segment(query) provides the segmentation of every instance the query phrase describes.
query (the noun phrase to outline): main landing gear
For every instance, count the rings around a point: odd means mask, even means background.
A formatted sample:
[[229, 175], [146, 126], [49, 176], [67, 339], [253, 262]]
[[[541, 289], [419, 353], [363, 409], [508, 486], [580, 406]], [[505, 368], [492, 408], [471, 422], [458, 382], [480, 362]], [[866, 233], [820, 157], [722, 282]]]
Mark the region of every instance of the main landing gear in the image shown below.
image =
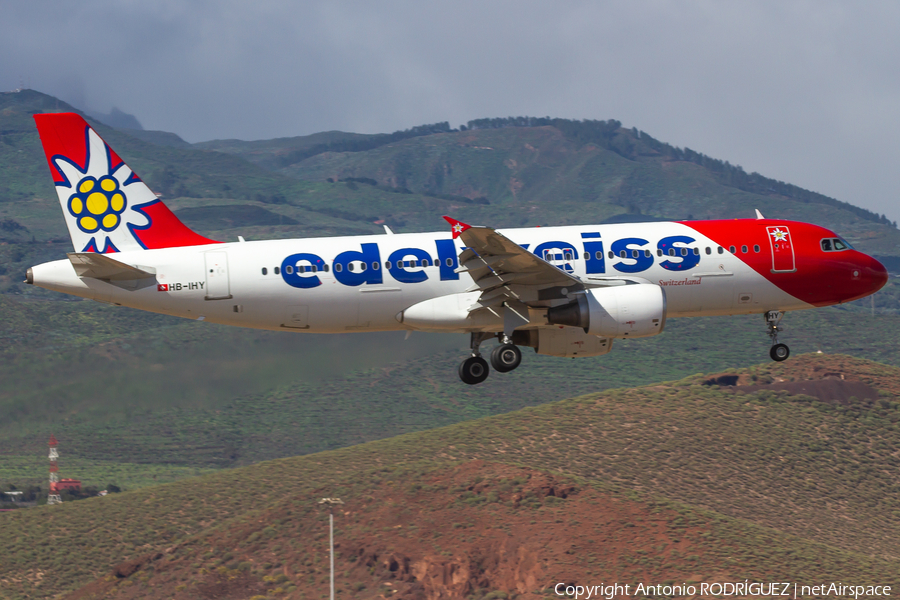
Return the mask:
[[789, 348], [786, 344], [777, 342], [778, 332], [783, 330], [780, 323], [785, 313], [781, 311], [769, 311], [765, 313], [765, 317], [767, 324], [767, 334], [772, 341], [772, 346], [769, 353], [772, 360], [779, 362], [786, 360], [790, 354]]
[[[470, 344], [472, 355], [461, 363], [459, 367], [459, 374], [462, 381], [470, 385], [481, 383], [486, 380], [489, 374], [488, 362], [482, 357], [479, 349], [482, 342], [493, 336], [493, 334], [480, 332], [472, 332]], [[498, 334], [501, 344], [491, 352], [490, 361], [495, 370], [502, 373], [511, 371], [518, 367], [521, 362], [522, 356], [520, 349], [510, 341], [508, 337], [502, 334]]]

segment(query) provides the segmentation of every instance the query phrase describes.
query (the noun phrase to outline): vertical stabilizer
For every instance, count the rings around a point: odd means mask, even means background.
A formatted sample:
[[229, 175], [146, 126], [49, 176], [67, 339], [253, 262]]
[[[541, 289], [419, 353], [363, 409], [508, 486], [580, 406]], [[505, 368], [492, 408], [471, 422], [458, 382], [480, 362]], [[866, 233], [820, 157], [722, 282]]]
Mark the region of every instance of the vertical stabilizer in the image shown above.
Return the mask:
[[77, 252], [112, 252], [210, 244], [217, 243], [194, 232], [184, 225], [104, 141], [80, 115], [72, 113], [34, 114], [34, 116], [73, 245]]

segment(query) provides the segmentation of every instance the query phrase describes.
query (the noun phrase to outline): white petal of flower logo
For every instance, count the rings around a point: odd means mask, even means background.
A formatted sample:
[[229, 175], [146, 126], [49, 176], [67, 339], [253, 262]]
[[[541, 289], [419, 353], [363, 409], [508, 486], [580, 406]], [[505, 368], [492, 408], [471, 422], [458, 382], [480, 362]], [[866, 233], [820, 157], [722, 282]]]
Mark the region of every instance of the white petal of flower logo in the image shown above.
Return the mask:
[[770, 232], [770, 233], [776, 241], [785, 241], [787, 238], [787, 232], [777, 228]]
[[[86, 163], [84, 169], [65, 156], [54, 156], [54, 162], [66, 181], [57, 184], [60, 197], [70, 218], [79, 231], [89, 236], [80, 241], [85, 251], [109, 252], [135, 245], [136, 239], [129, 227], [144, 229], [150, 225], [150, 218], [140, 209], [147, 203], [156, 199], [142, 183], [126, 164], [120, 161], [114, 166], [111, 152], [103, 141], [94, 131], [89, 129], [87, 133]], [[72, 192], [64, 192], [62, 188], [68, 188]]]

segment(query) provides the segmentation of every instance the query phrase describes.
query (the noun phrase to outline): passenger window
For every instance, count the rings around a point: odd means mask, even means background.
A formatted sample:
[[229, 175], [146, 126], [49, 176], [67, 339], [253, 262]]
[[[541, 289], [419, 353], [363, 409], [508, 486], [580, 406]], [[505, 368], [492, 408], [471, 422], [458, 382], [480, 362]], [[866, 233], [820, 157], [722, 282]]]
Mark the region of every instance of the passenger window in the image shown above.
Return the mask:
[[625, 250], [621, 250], [623, 251], [620, 251], [620, 257], [622, 258], [626, 258], [627, 256], [627, 254]]
[[280, 274], [280, 269], [279, 267], [275, 267], [274, 270], [274, 274], [276, 274], [276, 275]]
[[674, 248], [670, 248], [668, 254], [669, 252], [669, 256], [675, 256], [676, 254], [676, 252]]
[[284, 269], [285, 273], [289, 275], [293, 273], [293, 268], [291, 265], [287, 265]]
[[386, 261], [385, 264], [385, 269], [391, 270], [390, 269], [392, 268], [392, 264], [390, 261]]
[[318, 270], [316, 266], [314, 265], [308, 268], [310, 269], [312, 273], [316, 273]]
[[736, 253], [736, 249], [733, 245], [729, 247], [729, 249], [730, 253], [734, 254]]
[[568, 251], [570, 252], [565, 252], [565, 260], [567, 261], [571, 261], [573, 260], [573, 256], [572, 252]]
[[760, 251], [760, 246], [758, 245], [754, 245], [753, 249], [755, 253], [759, 253]]
[[597, 260], [601, 260], [603, 258], [602, 253], [601, 251], [596, 251], [595, 253], [595, 257]]
[[637, 250], [633, 250], [632, 253], [632, 258], [638, 258], [639, 254], [639, 251]]
[[742, 245], [741, 247], [741, 251], [742, 253], [746, 253], [748, 252], [748, 248], [746, 245]]
[[329, 267], [327, 264], [323, 264], [323, 266], [322, 268], [325, 273], [329, 272]]
[[660, 249], [657, 250], [657, 255], [661, 257], [662, 255], [663, 257], [663, 251]]
[[268, 271], [267, 268], [263, 267], [262, 270], [262, 275], [267, 275]]
[[453, 259], [451, 258], [447, 258], [445, 261], [446, 266], [448, 267], [452, 267], [454, 263]]
[[334, 267], [334, 271], [337, 272], [342, 272], [343, 266], [339, 263], [335, 263]]
[[646, 250], [645, 248], [644, 253], [645, 257], [651, 257], [651, 253], [650, 250]]
[[590, 256], [591, 255], [587, 252], [584, 252], [583, 256], [584, 260], [589, 260]]
[[373, 270], [378, 270], [380, 266], [381, 265], [377, 262], [373, 262], [372, 265], [371, 264]]
[[705, 251], [707, 255], [711, 255], [712, 251], [710, 247], [706, 247]]
[[608, 258], [612, 259], [613, 257], [614, 259], [615, 255], [612, 251], [609, 251], [608, 254]]
[[718, 246], [717, 250], [718, 254], [722, 254], [724, 253], [724, 249], [722, 246]]
[[699, 248], [694, 248], [693, 250], [693, 254], [695, 255], [699, 255], [700, 253]]

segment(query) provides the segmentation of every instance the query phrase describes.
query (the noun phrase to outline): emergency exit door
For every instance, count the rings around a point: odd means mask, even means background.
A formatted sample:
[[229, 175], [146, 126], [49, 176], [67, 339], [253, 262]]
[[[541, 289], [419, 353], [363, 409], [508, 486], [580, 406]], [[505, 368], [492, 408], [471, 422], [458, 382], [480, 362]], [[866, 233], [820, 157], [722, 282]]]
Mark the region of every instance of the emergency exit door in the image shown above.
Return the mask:
[[227, 252], [205, 252], [206, 278], [206, 300], [214, 300], [231, 298], [230, 289], [227, 256]]

